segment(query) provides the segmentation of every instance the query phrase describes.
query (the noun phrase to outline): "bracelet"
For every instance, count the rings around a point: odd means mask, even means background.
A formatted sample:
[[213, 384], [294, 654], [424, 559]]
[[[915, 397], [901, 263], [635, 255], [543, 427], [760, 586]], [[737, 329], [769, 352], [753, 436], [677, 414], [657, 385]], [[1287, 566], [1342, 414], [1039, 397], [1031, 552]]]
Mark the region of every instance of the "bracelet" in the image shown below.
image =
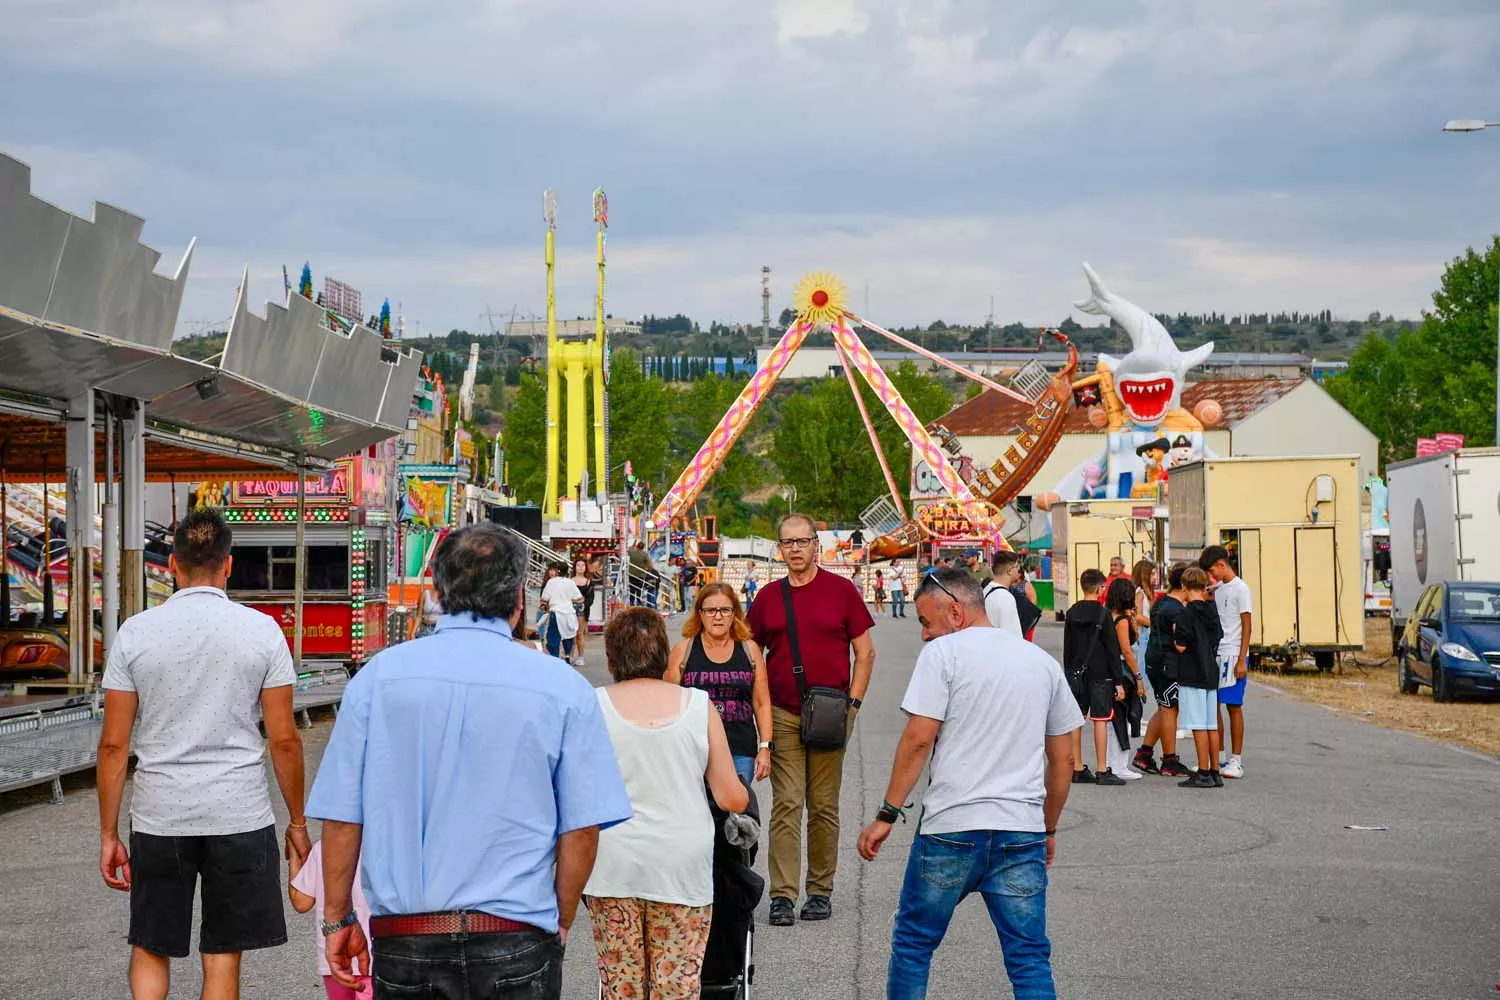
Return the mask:
[[307, 825], [305, 820], [301, 824], [297, 824], [289, 822], [287, 826], [288, 831], [293, 830], [307, 830]]
[[885, 822], [892, 825], [899, 818], [905, 822], [905, 809], [893, 805], [888, 802], [882, 801], [882, 806], [877, 812], [876, 817], [877, 821]]
[[1057, 829], [1050, 829], [1045, 831], [1045, 836], [1050, 838], [1055, 837], [1057, 833]]

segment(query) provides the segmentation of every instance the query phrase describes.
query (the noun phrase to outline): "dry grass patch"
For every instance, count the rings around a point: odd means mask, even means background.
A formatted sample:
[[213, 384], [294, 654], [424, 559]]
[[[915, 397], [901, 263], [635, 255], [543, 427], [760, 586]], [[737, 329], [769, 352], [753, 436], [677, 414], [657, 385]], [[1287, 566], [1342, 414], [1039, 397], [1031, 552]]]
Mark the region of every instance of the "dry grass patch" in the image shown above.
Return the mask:
[[1367, 648], [1354, 657], [1344, 656], [1340, 667], [1330, 674], [1294, 673], [1281, 675], [1257, 674], [1255, 679], [1299, 698], [1331, 708], [1340, 714], [1363, 719], [1390, 728], [1407, 731], [1500, 757], [1500, 703], [1471, 701], [1442, 704], [1434, 703], [1427, 688], [1413, 696], [1402, 695], [1398, 690], [1396, 664], [1389, 659], [1391, 647], [1388, 619], [1369, 619], [1366, 624]]

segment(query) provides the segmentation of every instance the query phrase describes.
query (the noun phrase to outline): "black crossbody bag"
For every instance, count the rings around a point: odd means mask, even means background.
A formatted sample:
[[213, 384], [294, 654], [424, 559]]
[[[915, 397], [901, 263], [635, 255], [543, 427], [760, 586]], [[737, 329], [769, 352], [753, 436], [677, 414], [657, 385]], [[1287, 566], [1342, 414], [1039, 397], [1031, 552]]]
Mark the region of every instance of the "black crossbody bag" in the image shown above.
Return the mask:
[[807, 685], [794, 612], [790, 582], [782, 579], [787, 631], [793, 665], [793, 671], [801, 703], [801, 741], [806, 748], [813, 750], [843, 750], [846, 744], [850, 699], [847, 693], [837, 688]]

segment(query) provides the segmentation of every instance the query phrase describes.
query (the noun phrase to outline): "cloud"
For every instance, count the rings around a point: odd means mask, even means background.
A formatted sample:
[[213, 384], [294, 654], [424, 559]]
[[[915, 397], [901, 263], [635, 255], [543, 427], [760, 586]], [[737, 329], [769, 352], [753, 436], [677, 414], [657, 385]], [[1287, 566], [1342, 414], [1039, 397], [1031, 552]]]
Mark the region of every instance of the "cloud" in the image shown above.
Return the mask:
[[1125, 294], [1161, 311], [1296, 308], [1410, 314], [1424, 306], [1444, 262], [1495, 228], [1479, 210], [1500, 194], [1500, 135], [1441, 136], [1442, 120], [1489, 110], [1500, 29], [1488, 0], [1434, 0], [1417, 12], [1396, 0], [1300, 0], [1194, 5], [1162, 0], [776, 0], [772, 3], [570, 0], [259, 0], [0, 0], [11, 46], [0, 72], [0, 93], [28, 95], [6, 107], [6, 149], [33, 163], [37, 189], [78, 212], [98, 197], [147, 217], [147, 237], [168, 251], [202, 237], [185, 315], [226, 315], [244, 261], [266, 295], [305, 260], [378, 298], [388, 295], [425, 328], [474, 327], [485, 307], [541, 309], [540, 191], [555, 186], [561, 203], [565, 313], [588, 310], [592, 238], [587, 201], [596, 185], [611, 192], [611, 307], [622, 313], [689, 311], [704, 321], [757, 318], [759, 266], [772, 265], [780, 303], [802, 269], [838, 270], [881, 323], [981, 318], [994, 294], [998, 317], [1057, 322], [1078, 295], [1077, 261], [1088, 258]]

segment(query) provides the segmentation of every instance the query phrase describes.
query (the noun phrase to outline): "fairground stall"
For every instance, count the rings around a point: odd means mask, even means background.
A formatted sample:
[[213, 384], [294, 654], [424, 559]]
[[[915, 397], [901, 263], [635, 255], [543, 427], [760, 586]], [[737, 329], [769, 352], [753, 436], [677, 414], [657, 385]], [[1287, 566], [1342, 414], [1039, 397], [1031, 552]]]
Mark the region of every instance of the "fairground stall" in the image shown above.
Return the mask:
[[[338, 461], [332, 470], [305, 482], [302, 513], [306, 565], [302, 617], [302, 654], [305, 660], [334, 662], [356, 668], [386, 645], [386, 581], [388, 562], [394, 543], [394, 523], [389, 503], [390, 463], [364, 454]], [[295, 647], [298, 495], [296, 476], [249, 480], [228, 484], [223, 514], [234, 530], [233, 565], [228, 588], [231, 597], [277, 619], [291, 646]]]

